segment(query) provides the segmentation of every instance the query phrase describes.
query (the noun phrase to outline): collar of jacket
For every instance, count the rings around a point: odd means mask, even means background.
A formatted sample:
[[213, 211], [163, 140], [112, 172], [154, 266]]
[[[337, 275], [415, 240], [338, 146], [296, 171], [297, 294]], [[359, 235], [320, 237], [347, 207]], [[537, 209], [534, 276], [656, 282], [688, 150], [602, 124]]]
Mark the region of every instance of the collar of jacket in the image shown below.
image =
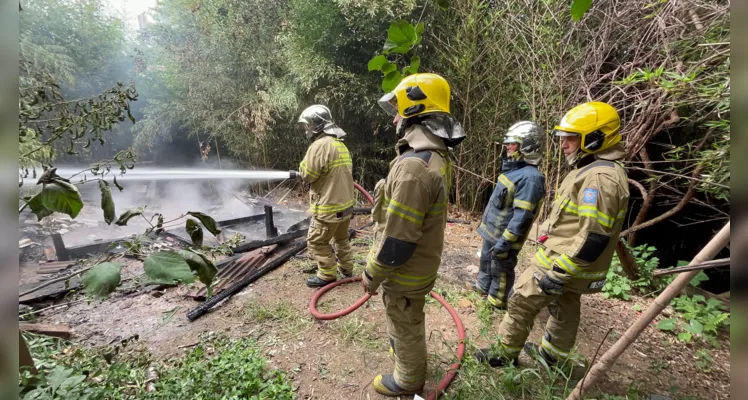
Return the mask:
[[414, 124], [407, 128], [405, 135], [397, 143], [396, 147], [398, 156], [402, 154], [411, 148], [415, 151], [432, 150], [439, 151], [443, 151], [447, 150], [444, 140], [434, 135], [425, 127], [419, 124]]
[[527, 165], [528, 165], [525, 160], [520, 159], [518, 160], [506, 160], [502, 161], [502, 165], [501, 170], [502, 173], [508, 172], [513, 170], [522, 168]]
[[623, 143], [624, 142], [620, 142], [608, 149], [599, 152], [594, 154], [586, 154], [582, 157], [576, 162], [575, 168], [581, 168], [592, 163], [594, 161], [598, 159], [613, 161], [619, 160], [625, 157], [625, 147]]

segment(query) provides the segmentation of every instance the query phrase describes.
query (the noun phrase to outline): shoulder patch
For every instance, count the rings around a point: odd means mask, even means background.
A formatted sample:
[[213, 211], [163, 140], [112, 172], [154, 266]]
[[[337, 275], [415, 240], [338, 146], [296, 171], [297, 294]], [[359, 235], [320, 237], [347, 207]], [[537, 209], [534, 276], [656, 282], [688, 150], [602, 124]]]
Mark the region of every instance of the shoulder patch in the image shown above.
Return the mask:
[[408, 158], [418, 158], [425, 162], [428, 166], [433, 155], [431, 151], [410, 151], [400, 156], [399, 161], [401, 161]]
[[593, 205], [597, 203], [598, 194], [598, 190], [593, 188], [585, 188], [583, 194], [583, 203], [586, 204], [593, 204]]

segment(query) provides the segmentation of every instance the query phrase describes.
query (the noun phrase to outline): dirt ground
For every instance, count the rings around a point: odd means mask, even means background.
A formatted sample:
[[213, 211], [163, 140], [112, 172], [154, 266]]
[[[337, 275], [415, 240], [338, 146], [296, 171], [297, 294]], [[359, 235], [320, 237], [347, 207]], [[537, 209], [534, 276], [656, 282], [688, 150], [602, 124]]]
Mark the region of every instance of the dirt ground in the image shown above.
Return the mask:
[[[68, 323], [75, 329], [74, 341], [90, 345], [109, 345], [136, 335], [155, 357], [164, 359], [183, 353], [198, 342], [201, 334], [210, 333], [253, 338], [262, 346], [271, 366], [285, 370], [293, 381], [300, 399], [381, 398], [371, 387], [370, 382], [378, 373], [390, 373], [394, 367], [387, 355], [388, 344], [382, 302], [377, 297], [349, 316], [333, 321], [315, 321], [309, 313], [308, 306], [313, 290], [306, 287], [304, 282], [308, 275], [301, 270], [311, 264], [304, 252], [291, 261], [265, 276], [203, 317], [193, 322], [187, 320], [186, 313], [197, 306], [197, 302], [184, 296], [195, 287], [178, 287], [155, 293], [119, 293], [102, 302], [81, 302], [65, 308], [43, 313], [39, 322]], [[647, 393], [665, 395], [675, 387], [679, 396], [687, 395], [703, 399], [728, 399], [730, 387], [729, 337], [720, 338], [720, 348], [707, 350], [712, 359], [709, 368], [696, 366], [696, 351], [704, 347], [678, 343], [673, 336], [649, 327], [635, 344], [623, 355], [607, 378], [600, 383], [599, 389], [607, 393], [625, 394], [629, 386], [633, 385]], [[446, 244], [437, 288], [457, 310], [466, 328], [470, 343], [485, 346], [495, 340], [501, 316], [498, 312], [490, 326], [485, 327], [478, 317], [475, 296], [469, 299], [463, 282], [476, 277], [480, 239], [473, 229], [476, 224], [449, 224], [446, 233]], [[576, 351], [590, 361], [608, 329], [613, 329], [600, 352], [605, 351], [640, 314], [634, 310], [634, 303], [646, 309], [651, 299], [634, 298], [629, 302], [605, 299], [602, 295], [583, 296], [582, 318]], [[429, 355], [429, 377], [425, 393], [432, 392], [438, 378], [454, 360], [458, 334], [449, 315], [436, 301], [429, 301], [427, 307], [427, 332]], [[325, 312], [343, 308], [361, 295], [360, 285], [352, 284], [336, 289], [322, 300], [320, 309]], [[530, 340], [539, 340], [547, 314], [544, 310], [539, 316]], [[368, 251], [364, 238], [354, 242], [358, 260], [364, 260]], [[519, 270], [526, 268], [535, 247], [528, 245], [521, 256]], [[136, 275], [140, 262], [129, 260], [127, 271]], [[475, 348], [468, 346], [468, 356]]]

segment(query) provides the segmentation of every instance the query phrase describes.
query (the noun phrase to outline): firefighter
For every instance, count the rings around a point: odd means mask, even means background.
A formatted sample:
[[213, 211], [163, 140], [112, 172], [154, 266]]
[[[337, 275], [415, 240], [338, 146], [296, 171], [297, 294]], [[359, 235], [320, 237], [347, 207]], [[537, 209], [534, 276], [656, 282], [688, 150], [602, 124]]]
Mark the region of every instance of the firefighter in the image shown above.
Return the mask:
[[[498, 353], [490, 354], [488, 349], [481, 349], [476, 354], [476, 358], [497, 367], [517, 364], [521, 348], [532, 354], [539, 354], [550, 365], [565, 361], [575, 342], [580, 316], [580, 299], [582, 294], [599, 292], [603, 286], [624, 221], [629, 199], [629, 191], [626, 172], [620, 161], [625, 154], [621, 136], [619, 115], [612, 106], [601, 102], [590, 102], [576, 106], [567, 113], [555, 128], [555, 135], [560, 137], [562, 149], [568, 163], [574, 167], [561, 183], [549, 217], [541, 226], [540, 245], [531, 264], [520, 276], [508, 303], [508, 308], [499, 329], [501, 339]], [[545, 305], [549, 308], [550, 314], [540, 346], [525, 342], [532, 328], [534, 318]]]
[[502, 163], [502, 170], [483, 216], [482, 222], [477, 231], [483, 240], [478, 278], [476, 282], [469, 282], [468, 287], [484, 295], [493, 307], [504, 309], [513, 287], [518, 254], [522, 248], [545, 195], [545, 178], [537, 167], [542, 158], [543, 140], [539, 128], [534, 122], [522, 121], [510, 127], [503, 140]]
[[452, 171], [447, 148], [456, 146], [466, 137], [461, 126], [450, 114], [450, 89], [446, 80], [438, 75], [427, 73], [409, 75], [401, 81], [394, 90], [379, 99], [380, 106], [395, 119], [397, 133], [400, 138], [396, 145], [397, 158], [392, 161], [386, 180], [379, 182], [375, 189], [376, 200], [372, 215], [376, 223], [374, 240], [362, 278], [365, 292], [374, 294], [381, 284], [392, 356], [395, 361], [394, 373], [379, 375], [372, 381], [376, 391], [388, 397], [421, 393], [426, 379], [427, 355], [424, 319], [425, 297], [433, 287], [441, 260], [447, 216], [447, 203]]
[[[308, 251], [311, 258], [317, 262], [317, 275], [309, 278], [306, 283], [308, 287], [321, 287], [337, 280], [338, 272], [346, 278], [352, 275], [354, 258], [349, 240], [349, 225], [355, 200], [352, 173], [352, 161], [349, 151], [341, 139], [346, 133], [335, 124], [327, 107], [322, 105], [312, 105], [301, 113], [298, 122], [304, 125], [307, 138], [312, 141], [299, 168], [299, 175], [303, 180], [311, 185], [309, 212], [311, 216], [308, 233]], [[330, 245], [332, 241], [334, 245], [334, 255]]]

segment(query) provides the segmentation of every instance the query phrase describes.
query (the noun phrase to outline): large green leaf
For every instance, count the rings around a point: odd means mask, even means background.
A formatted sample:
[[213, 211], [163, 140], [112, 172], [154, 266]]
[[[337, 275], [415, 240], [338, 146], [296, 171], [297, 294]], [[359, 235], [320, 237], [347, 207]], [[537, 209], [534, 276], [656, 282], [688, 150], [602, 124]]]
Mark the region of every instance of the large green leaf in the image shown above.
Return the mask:
[[85, 293], [97, 298], [105, 298], [117, 288], [121, 280], [121, 269], [123, 265], [119, 263], [105, 262], [95, 266], [84, 274], [82, 278], [82, 283]]
[[703, 325], [698, 321], [694, 319], [692, 319], [688, 325], [684, 325], [683, 328], [684, 330], [689, 332], [695, 335], [698, 335], [702, 333], [704, 329]]
[[188, 214], [198, 219], [202, 224], [209, 232], [215, 236], [221, 232], [213, 218], [201, 212], [188, 212]]
[[691, 285], [695, 287], [699, 285], [702, 282], [707, 281], [710, 279], [709, 278], [703, 270], [696, 275], [692, 279], [689, 283]]
[[104, 215], [104, 219], [106, 223], [110, 225], [115, 218], [116, 217], [114, 201], [113, 201], [111, 189], [106, 181], [102, 179], [103, 180], [99, 180], [99, 184], [101, 192], [101, 207], [103, 211]]
[[142, 215], [142, 214], [144, 210], [141, 206], [141, 208], [133, 209], [128, 210], [122, 214], [120, 216], [115, 223], [117, 225], [122, 226], [126, 226], [129, 220], [137, 216]]
[[392, 21], [388, 30], [388, 40], [399, 45], [409, 45], [415, 42], [417, 37], [415, 27], [408, 22], [402, 19]]
[[194, 281], [194, 276], [191, 271], [189, 266], [183, 257], [176, 253], [171, 251], [161, 251], [151, 254], [143, 263], [146, 276], [150, 279], [150, 283], [162, 284], [189, 283]]
[[421, 63], [420, 57], [416, 56], [415, 56], [411, 58], [411, 62], [409, 68], [409, 73], [411, 74], [417, 74], [420, 66], [420, 61]]
[[388, 62], [386, 56], [382, 55], [377, 55], [370, 60], [367, 65], [368, 71], [372, 71], [381, 70], [383, 65], [384, 65]]
[[382, 81], [382, 87], [383, 91], [387, 93], [393, 91], [398, 84], [402, 79], [402, 75], [399, 71], [395, 70], [385, 75]]
[[80, 194], [75, 186], [66, 182], [60, 180], [56, 180], [51, 183], [45, 184], [40, 194], [42, 205], [47, 209], [53, 212], [63, 213], [68, 215], [72, 218], [76, 218], [83, 206], [83, 203]]
[[203, 231], [199, 224], [196, 220], [191, 219], [187, 219], [185, 228], [191, 239], [193, 243], [197, 246], [202, 246], [203, 242]]
[[198, 277], [201, 282], [207, 286], [211, 285], [217, 273], [217, 269], [213, 263], [208, 258], [201, 254], [188, 250], [180, 250], [179, 253], [185, 260], [190, 268]]
[[672, 331], [676, 326], [676, 320], [673, 318], [668, 318], [670, 319], [665, 319], [660, 321], [656, 327], [661, 330], [666, 331]]
[[593, 0], [573, 0], [571, 6], [571, 14], [574, 21], [580, 21], [584, 15], [588, 10], [591, 6]]
[[385, 75], [395, 70], [396, 70], [396, 65], [388, 62], [382, 66], [381, 70]]
[[41, 193], [39, 193], [26, 201], [28, 206], [33, 213], [37, 216], [38, 220], [40, 220], [45, 217], [51, 215], [53, 212], [45, 207], [42, 203], [41, 197]]

